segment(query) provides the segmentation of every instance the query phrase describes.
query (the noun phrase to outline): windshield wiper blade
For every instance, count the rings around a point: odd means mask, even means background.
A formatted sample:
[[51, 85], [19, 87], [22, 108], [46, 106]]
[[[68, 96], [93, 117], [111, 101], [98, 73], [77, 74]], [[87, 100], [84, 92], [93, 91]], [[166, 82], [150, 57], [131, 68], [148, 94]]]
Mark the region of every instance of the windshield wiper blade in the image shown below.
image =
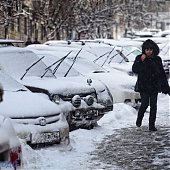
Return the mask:
[[[59, 68], [60, 65], [64, 60], [72, 51], [72, 50], [68, 53], [67, 54], [67, 55], [61, 58], [50, 65], [46, 68], [44, 74], [41, 75], [41, 78], [43, 78], [50, 68], [56, 64], [59, 63], [54, 69], [55, 70], [58, 65]], [[54, 72], [53, 75], [55, 74]]]
[[67, 57], [72, 51], [70, 51], [67, 55], [62, 58], [61, 59], [61, 60], [56, 66], [53, 71], [53, 75], [54, 75], [61, 64]]
[[116, 50], [117, 54], [116, 54], [111, 57], [109, 62], [107, 63], [110, 64], [114, 57], [118, 55], [120, 55], [123, 59], [118, 63], [122, 63], [124, 61], [129, 62], [128, 58], [121, 52], [123, 52], [123, 48], [122, 46], [121, 50]]
[[19, 89], [15, 92], [24, 91], [28, 91], [25, 89]]
[[115, 48], [115, 46], [109, 53], [106, 59], [101, 66], [102, 68], [108, 59], [110, 55], [113, 51]]
[[128, 58], [122, 53], [123, 51], [123, 47], [121, 51], [118, 51], [118, 52], [123, 59], [118, 63], [122, 63], [123, 61], [128, 62], [129, 62]]
[[42, 60], [45, 56], [42, 57], [32, 64], [32, 65], [28, 67], [23, 75], [20, 79], [21, 80], [22, 80], [29, 70], [35, 65]]
[[73, 60], [73, 62], [71, 66], [70, 66], [68, 70], [64, 76], [65, 77], [66, 77], [73, 66], [76, 61], [76, 60], [78, 56], [82, 50], [84, 48], [81, 48], [76, 55]]
[[93, 61], [94, 63], [101, 58], [107, 54], [111, 52], [109, 51], [105, 53], [100, 56], [94, 60]]
[[110, 64], [113, 58], [118, 55], [118, 53], [116, 54], [111, 57], [109, 62], [107, 63]]

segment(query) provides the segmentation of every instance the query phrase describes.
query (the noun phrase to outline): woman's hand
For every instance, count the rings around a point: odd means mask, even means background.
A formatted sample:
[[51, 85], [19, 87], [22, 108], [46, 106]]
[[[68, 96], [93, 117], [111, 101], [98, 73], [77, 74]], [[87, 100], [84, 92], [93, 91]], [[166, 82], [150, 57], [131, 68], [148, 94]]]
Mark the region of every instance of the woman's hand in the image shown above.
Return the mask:
[[145, 54], [142, 54], [141, 59], [142, 62], [145, 60], [146, 56]]

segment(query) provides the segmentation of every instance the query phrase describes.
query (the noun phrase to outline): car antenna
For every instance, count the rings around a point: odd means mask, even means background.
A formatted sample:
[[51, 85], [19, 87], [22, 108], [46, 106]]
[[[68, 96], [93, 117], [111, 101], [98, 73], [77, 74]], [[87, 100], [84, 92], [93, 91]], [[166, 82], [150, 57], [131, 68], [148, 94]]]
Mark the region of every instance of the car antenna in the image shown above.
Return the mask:
[[32, 65], [28, 67], [23, 75], [20, 79], [21, 80], [22, 80], [29, 70], [35, 65], [42, 60], [45, 56], [42, 57], [32, 64]]
[[69, 72], [76, 61], [76, 60], [78, 56], [82, 50], [84, 48], [81, 48], [76, 55], [73, 60], [73, 62], [71, 66], [70, 66], [68, 70], [64, 76], [65, 78]]
[[[45, 71], [43, 75], [41, 75], [41, 78], [43, 78], [48, 71], [53, 65], [57, 64], [57, 65], [54, 70], [55, 70], [58, 65], [59, 68], [59, 65], [63, 62], [61, 61], [65, 61], [64, 60], [72, 51], [72, 50], [68, 53], [66, 54], [68, 55], [66, 55], [53, 63], [45, 69]], [[60, 62], [59, 63], [59, 64], [56, 63]], [[53, 75], [55, 74], [54, 72]]]

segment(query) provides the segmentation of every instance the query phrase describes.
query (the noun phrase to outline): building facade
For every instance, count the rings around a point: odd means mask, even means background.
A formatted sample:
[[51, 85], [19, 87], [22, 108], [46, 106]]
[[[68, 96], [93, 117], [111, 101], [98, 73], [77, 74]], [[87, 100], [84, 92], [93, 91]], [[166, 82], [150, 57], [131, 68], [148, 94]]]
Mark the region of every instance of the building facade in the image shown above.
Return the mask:
[[[74, 7], [80, 8], [79, 11], [84, 12], [91, 8], [91, 13], [87, 14], [82, 14], [81, 18], [89, 15], [92, 26], [84, 24], [84, 27], [87, 27], [89, 31], [95, 32], [99, 37], [112, 38], [118, 39], [122, 36], [126, 27], [133, 23], [134, 16], [130, 16], [128, 12], [134, 12], [135, 6], [131, 9], [130, 2], [133, 6], [136, 2], [137, 3], [140, 11], [140, 4], [147, 6], [148, 4], [148, 12], [151, 16], [150, 22], [151, 22], [150, 26], [156, 28], [164, 30], [166, 29], [170, 29], [170, 0], [129, 0], [97, 0], [92, 2], [99, 7], [94, 9], [100, 11], [99, 19], [94, 24], [93, 22], [96, 16], [92, 14], [93, 10], [93, 6], [90, 6], [92, 1], [84, 1], [86, 10], [82, 10], [82, 6], [76, 6], [75, 1], [69, 0], [57, 0], [59, 1], [51, 0], [0, 0], [0, 38], [17, 39], [25, 41], [30, 37], [33, 41], [36, 37], [40, 42], [44, 42], [50, 39], [73, 39], [77, 37], [77, 32], [78, 26], [81, 27], [81, 23], [75, 24], [79, 15], [76, 17], [76, 10]], [[119, 3], [117, 10], [114, 4]], [[124, 13], [119, 11], [123, 6]], [[128, 19], [127, 15], [129, 15], [129, 19], [131, 19], [131, 23], [126, 19]], [[105, 12], [101, 13], [106, 9], [110, 9]], [[84, 21], [87, 21], [86, 17]], [[74, 10], [74, 16], [73, 13], [73, 8]]]

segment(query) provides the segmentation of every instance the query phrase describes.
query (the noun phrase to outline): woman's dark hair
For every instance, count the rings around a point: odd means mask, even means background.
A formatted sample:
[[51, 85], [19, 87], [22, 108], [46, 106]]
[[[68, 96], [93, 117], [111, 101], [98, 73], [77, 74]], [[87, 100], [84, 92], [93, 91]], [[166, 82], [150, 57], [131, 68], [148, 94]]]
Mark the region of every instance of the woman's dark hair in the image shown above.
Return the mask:
[[157, 44], [153, 41], [150, 39], [146, 40], [142, 45], [142, 53], [145, 54], [145, 50], [149, 48], [152, 49], [153, 49], [153, 51], [154, 55], [158, 55], [159, 53], [159, 48]]

